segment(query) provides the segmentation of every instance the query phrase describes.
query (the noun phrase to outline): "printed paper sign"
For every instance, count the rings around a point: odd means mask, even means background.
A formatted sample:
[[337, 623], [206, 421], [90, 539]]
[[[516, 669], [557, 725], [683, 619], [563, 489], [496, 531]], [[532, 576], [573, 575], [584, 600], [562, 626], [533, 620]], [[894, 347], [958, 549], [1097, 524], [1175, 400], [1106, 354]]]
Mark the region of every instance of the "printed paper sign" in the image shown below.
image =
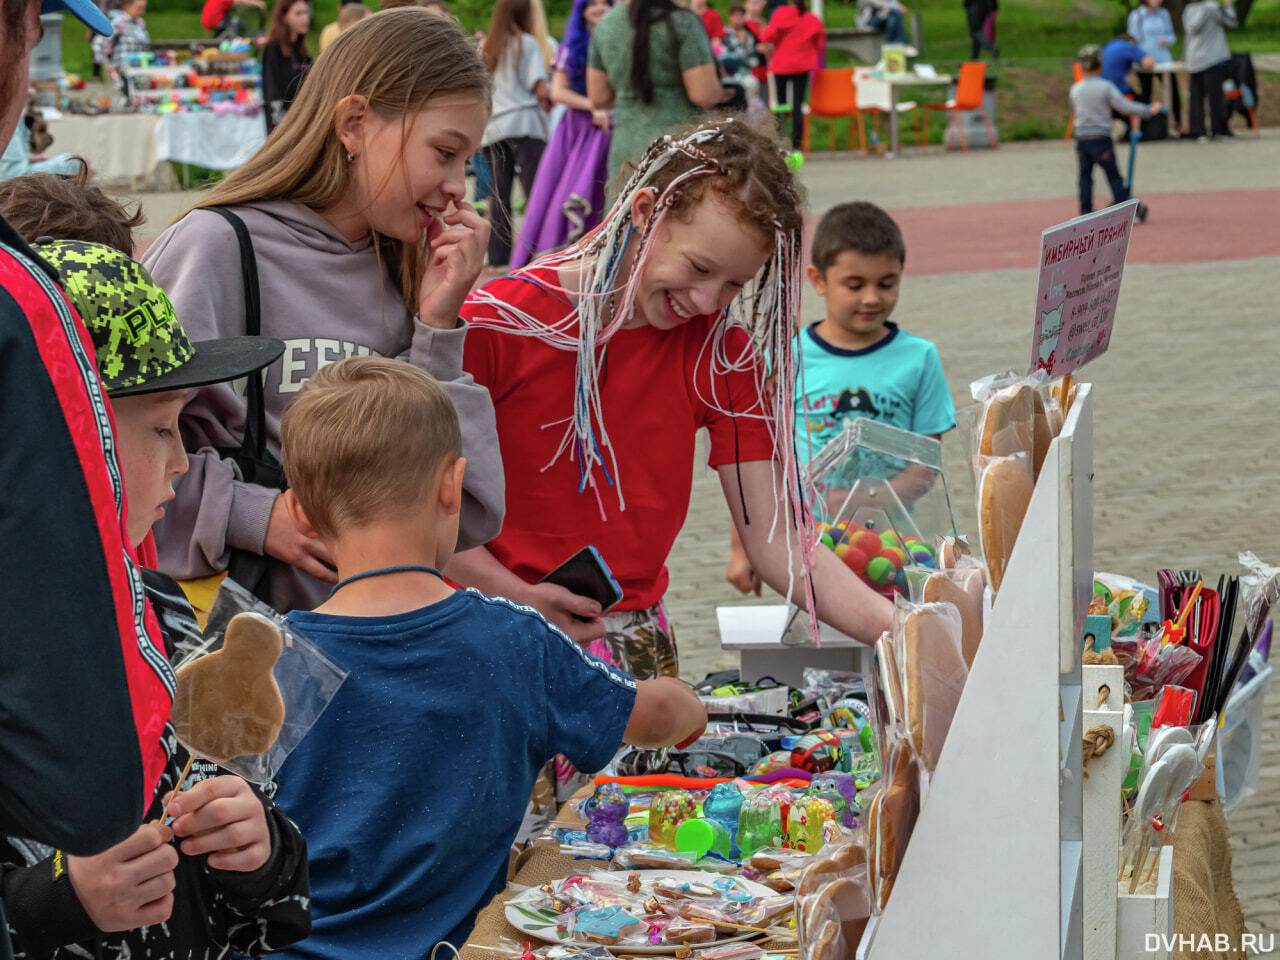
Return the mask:
[[1053, 378], [1072, 372], [1106, 351], [1110, 341], [1119, 289], [1138, 201], [1132, 200], [1049, 228], [1042, 235], [1039, 279], [1030, 370], [1043, 369]]

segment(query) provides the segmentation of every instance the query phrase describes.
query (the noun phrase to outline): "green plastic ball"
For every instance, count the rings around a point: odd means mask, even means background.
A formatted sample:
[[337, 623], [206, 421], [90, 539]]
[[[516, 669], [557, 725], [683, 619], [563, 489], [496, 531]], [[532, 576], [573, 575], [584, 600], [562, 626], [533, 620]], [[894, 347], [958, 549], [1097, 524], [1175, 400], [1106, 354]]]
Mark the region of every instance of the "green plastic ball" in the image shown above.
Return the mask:
[[892, 582], [896, 576], [897, 570], [892, 561], [882, 556], [875, 556], [867, 563], [866, 575], [872, 582], [883, 585]]

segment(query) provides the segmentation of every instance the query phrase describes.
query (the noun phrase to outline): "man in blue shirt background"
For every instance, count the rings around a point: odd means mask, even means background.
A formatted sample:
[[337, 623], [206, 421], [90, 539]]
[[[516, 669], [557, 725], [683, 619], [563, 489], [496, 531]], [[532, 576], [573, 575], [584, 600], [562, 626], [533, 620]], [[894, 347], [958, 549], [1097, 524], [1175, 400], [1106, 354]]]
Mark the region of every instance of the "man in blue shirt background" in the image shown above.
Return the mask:
[[1133, 92], [1125, 79], [1135, 65], [1148, 69], [1154, 66], [1154, 58], [1144, 52], [1129, 34], [1123, 34], [1103, 46], [1102, 53], [1102, 77], [1115, 85], [1122, 94], [1128, 95]]

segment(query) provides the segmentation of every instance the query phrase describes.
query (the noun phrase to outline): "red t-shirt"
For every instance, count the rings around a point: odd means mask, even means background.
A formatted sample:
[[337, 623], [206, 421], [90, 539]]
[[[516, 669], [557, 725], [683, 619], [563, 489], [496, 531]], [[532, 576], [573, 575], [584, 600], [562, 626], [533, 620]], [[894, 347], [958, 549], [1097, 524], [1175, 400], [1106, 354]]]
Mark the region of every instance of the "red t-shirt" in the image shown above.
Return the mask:
[[[747, 28], [754, 36], [758, 44], [762, 43], [762, 36], [765, 28], [764, 24], [759, 21], [751, 20], [745, 20], [744, 23]], [[767, 66], [762, 65], [751, 69], [751, 74], [762, 84], [768, 83], [768, 73]], [[767, 64], [767, 56], [765, 59]]]
[[233, 0], [206, 0], [202, 10], [201, 22], [203, 27], [208, 30], [215, 30], [226, 16], [233, 4]]
[[810, 72], [819, 68], [825, 45], [825, 30], [822, 20], [812, 13], [799, 11], [796, 7], [788, 5], [777, 8], [762, 36], [764, 42], [774, 44], [775, 48], [769, 60], [769, 72], [778, 75], [793, 75]]
[[723, 20], [716, 10], [709, 6], [700, 16], [710, 40], [716, 40], [725, 36], [725, 30]]
[[[695, 320], [668, 332], [648, 327], [619, 330], [607, 344], [599, 381], [602, 416], [617, 462], [616, 476], [608, 449], [602, 456], [614, 481], [620, 481], [626, 510], [619, 508], [618, 491], [595, 469], [596, 486], [579, 491], [579, 463], [566, 452], [552, 463], [573, 410], [576, 353], [555, 349], [539, 340], [481, 325], [494, 309], [469, 299], [461, 313], [469, 323], [463, 367], [489, 389], [495, 410], [506, 481], [506, 516], [501, 534], [487, 545], [504, 566], [532, 584], [583, 547], [595, 545], [625, 592], [619, 610], [645, 609], [661, 599], [669, 582], [665, 562], [685, 519], [691, 493], [696, 429], [707, 426], [711, 439], [710, 465], [773, 459], [773, 447], [755, 378], [749, 371], [711, 374], [709, 350], [703, 350], [711, 322]], [[555, 283], [554, 271], [543, 267], [492, 280], [485, 291], [549, 324], [567, 317], [574, 309], [561, 293], [547, 289], [538, 281]], [[734, 329], [727, 338], [730, 357], [750, 348], [744, 332]], [[710, 398], [723, 407], [755, 416], [730, 416], [707, 406]]]

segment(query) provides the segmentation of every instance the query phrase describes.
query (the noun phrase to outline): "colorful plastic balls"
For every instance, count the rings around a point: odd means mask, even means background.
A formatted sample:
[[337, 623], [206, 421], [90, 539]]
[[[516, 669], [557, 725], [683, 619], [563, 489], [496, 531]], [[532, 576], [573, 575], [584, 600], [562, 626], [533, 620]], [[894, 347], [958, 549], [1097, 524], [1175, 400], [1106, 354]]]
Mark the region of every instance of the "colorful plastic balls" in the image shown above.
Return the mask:
[[861, 530], [849, 537], [852, 546], [861, 551], [869, 557], [875, 557], [883, 547], [879, 536], [872, 531]]
[[860, 576], [865, 575], [867, 570], [870, 559], [866, 553], [856, 547], [851, 546], [842, 556], [843, 561], [852, 571]]
[[886, 585], [894, 581], [897, 574], [897, 570], [892, 561], [883, 556], [875, 556], [870, 559], [866, 568], [866, 577], [876, 584]]
[[884, 547], [879, 552], [879, 556], [889, 560], [898, 571], [906, 565], [906, 556], [901, 548], [895, 547]]

